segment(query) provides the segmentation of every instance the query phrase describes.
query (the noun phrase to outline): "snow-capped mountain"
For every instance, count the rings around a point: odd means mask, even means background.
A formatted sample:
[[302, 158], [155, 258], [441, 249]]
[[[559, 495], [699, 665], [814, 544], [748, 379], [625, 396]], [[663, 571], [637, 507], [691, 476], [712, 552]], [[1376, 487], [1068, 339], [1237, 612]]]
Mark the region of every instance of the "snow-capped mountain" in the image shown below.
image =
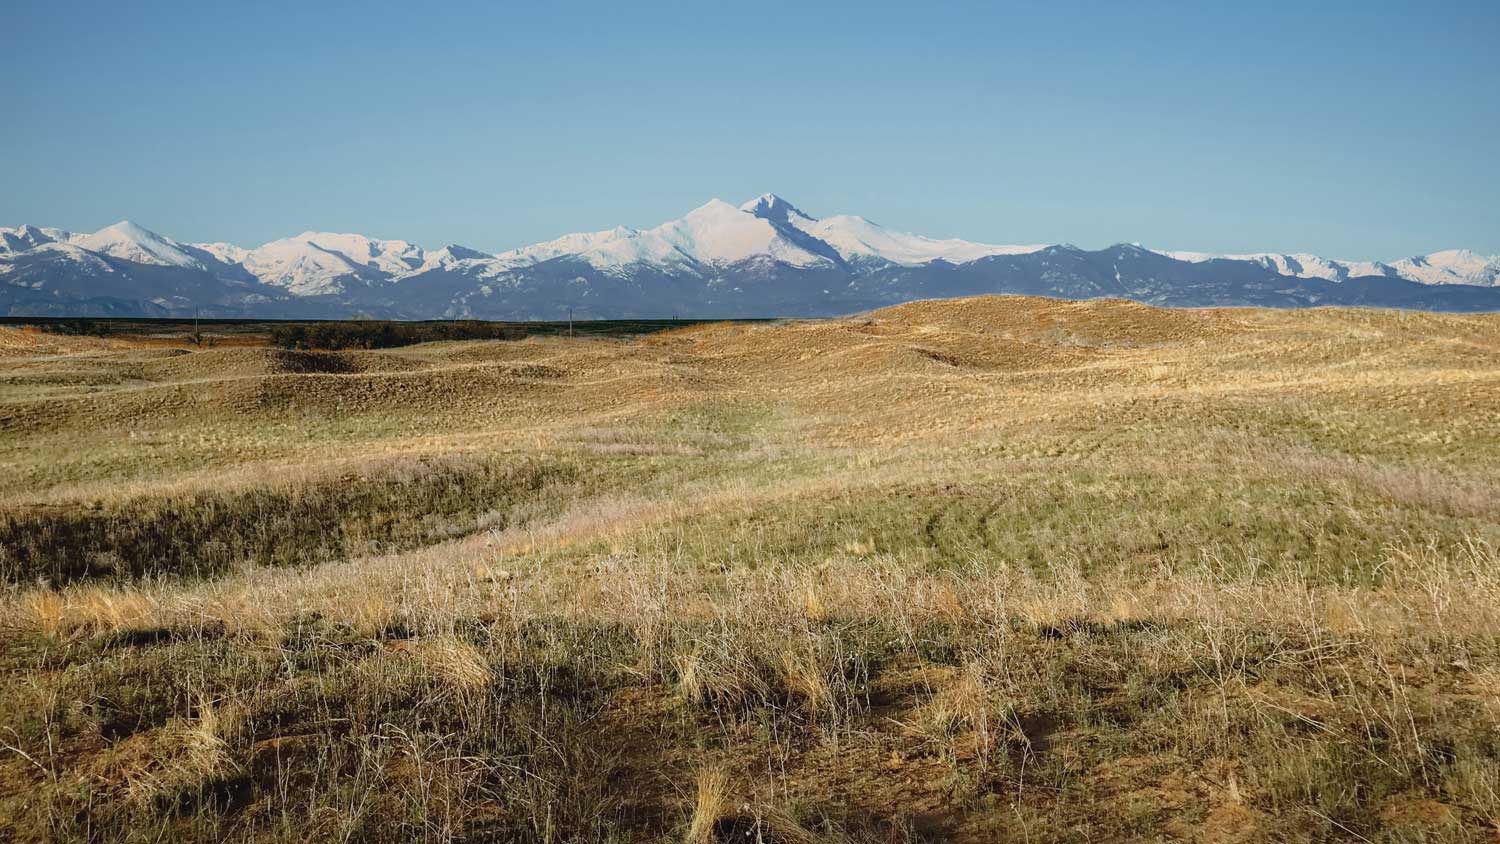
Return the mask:
[[1500, 286], [1500, 256], [1485, 256], [1466, 250], [1445, 250], [1388, 263], [1365, 261], [1333, 260], [1305, 253], [1293, 254], [1264, 253], [1217, 255], [1197, 252], [1163, 251], [1159, 253], [1183, 261], [1198, 263], [1214, 260], [1227, 260], [1253, 262], [1288, 276], [1339, 281], [1360, 277], [1379, 277], [1398, 278], [1425, 284], [1463, 284], [1485, 286]]
[[185, 267], [207, 271], [212, 265], [223, 263], [202, 252], [150, 231], [130, 221], [122, 221], [92, 234], [70, 235], [67, 242], [92, 252], [136, 263], [163, 266]]
[[889, 263], [912, 265], [938, 260], [960, 263], [993, 254], [1016, 254], [1039, 250], [1042, 246], [994, 246], [955, 240], [935, 240], [886, 229], [861, 217], [839, 216], [817, 221], [774, 194], [766, 194], [737, 207], [716, 198], [679, 219], [642, 231], [622, 227], [600, 232], [576, 234], [498, 254], [498, 260], [520, 267], [563, 256], [575, 256], [602, 270], [621, 270], [636, 265], [720, 267], [760, 255], [794, 267], [840, 266], [855, 260], [873, 258]]
[[222, 242], [213, 243], [198, 243], [192, 245], [211, 255], [222, 263], [231, 264], [241, 264], [251, 251], [233, 244]]
[[1422, 256], [1418, 256], [1397, 261], [1393, 266], [1398, 277], [1429, 284], [1472, 284], [1492, 286], [1500, 286], [1500, 256], [1490, 256], [1480, 255], [1468, 250], [1446, 250]]
[[830, 260], [828, 256], [816, 254], [797, 242], [786, 229], [720, 200], [714, 199], [682, 217], [645, 231], [618, 229], [592, 235], [575, 235], [562, 238], [563, 244], [577, 238], [584, 247], [572, 254], [601, 270], [616, 270], [643, 263], [660, 267], [723, 266], [755, 256], [767, 256], [776, 261], [798, 267], [814, 266]]
[[263, 283], [284, 288], [292, 294], [301, 296], [335, 294], [342, 292], [351, 284], [377, 282], [408, 273], [424, 264], [425, 255], [421, 249], [404, 241], [373, 240], [359, 235], [305, 232], [300, 235], [271, 242], [247, 252], [241, 259], [241, 265]]
[[407, 241], [311, 231], [249, 249], [227, 243], [183, 243], [127, 221], [87, 235], [28, 225], [0, 230], [0, 314], [178, 314], [335, 317], [364, 312], [393, 318], [474, 317], [505, 319], [555, 318], [571, 310], [580, 317], [713, 316], [813, 316], [846, 313], [917, 298], [1011, 292], [1078, 298], [1117, 296], [1166, 305], [1270, 305], [1348, 304], [1462, 310], [1500, 310], [1500, 258], [1455, 249], [1388, 263], [1334, 260], [1307, 254], [1262, 253], [1230, 255], [1159, 251], [1128, 244], [1092, 251], [1064, 245], [1001, 245], [909, 235], [852, 214], [816, 218], [772, 193], [737, 206], [717, 199], [659, 226], [578, 233], [492, 255], [455, 244], [429, 252]]
[[455, 244], [451, 244], [441, 249], [433, 252], [424, 253], [422, 263], [417, 271], [423, 271], [461, 266], [464, 262], [475, 261], [495, 262], [495, 256]]
[[0, 228], [0, 255], [31, 250], [47, 244], [61, 241], [66, 242], [68, 233], [58, 229], [43, 229], [29, 224], [14, 228]]
[[785, 233], [767, 221], [745, 213], [717, 198], [682, 217], [645, 231], [621, 227], [599, 232], [570, 234], [558, 239], [502, 253], [496, 257], [503, 262], [524, 266], [564, 256], [576, 257], [601, 270], [617, 270], [643, 263], [659, 266], [708, 266], [731, 263], [756, 255], [766, 255], [793, 266], [811, 266], [828, 259], [810, 253], [787, 238]]
[[1331, 281], [1341, 281], [1356, 277], [1402, 277], [1392, 265], [1377, 262], [1333, 260], [1306, 253], [1288, 254], [1260, 253], [1219, 255], [1198, 252], [1163, 251], [1159, 253], [1180, 260], [1195, 263], [1201, 263], [1214, 260], [1229, 260], [1255, 263], [1284, 275], [1303, 278], [1319, 278]]
[[739, 210], [767, 220], [788, 225], [833, 248], [845, 262], [870, 259], [902, 265], [913, 266], [939, 260], [957, 264], [993, 255], [1025, 254], [1042, 250], [1047, 245], [1005, 246], [974, 243], [955, 239], [937, 240], [888, 229], [859, 216], [842, 215], [819, 219], [813, 219], [775, 194], [766, 194], [741, 206]]
[[212, 253], [159, 235], [127, 220], [91, 234], [76, 234], [64, 230], [27, 226], [0, 230], [0, 313], [126, 315], [187, 312], [206, 307], [213, 310], [255, 306], [275, 298], [260, 290], [260, 283], [237, 263], [223, 261]]
[[531, 245], [500, 253], [494, 257], [503, 263], [516, 266], [524, 266], [564, 256], [581, 255], [614, 242], [628, 239], [640, 234], [636, 230], [624, 227], [617, 227], [613, 229], [598, 232], [569, 234], [553, 240]]

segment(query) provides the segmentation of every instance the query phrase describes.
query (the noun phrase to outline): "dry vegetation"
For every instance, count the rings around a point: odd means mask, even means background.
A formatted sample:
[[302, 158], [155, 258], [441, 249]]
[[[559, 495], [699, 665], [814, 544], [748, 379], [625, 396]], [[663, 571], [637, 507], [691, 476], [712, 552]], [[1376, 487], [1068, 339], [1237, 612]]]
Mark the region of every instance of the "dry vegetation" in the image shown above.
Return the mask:
[[1497, 841], [1500, 824], [1500, 318], [1361, 311], [1165, 311], [1114, 301], [1075, 303], [1004, 297], [911, 304], [844, 321], [694, 327], [635, 340], [541, 338], [332, 353], [238, 347], [197, 349], [0, 329], [0, 746], [0, 839], [20, 841], [674, 841], [697, 842]]

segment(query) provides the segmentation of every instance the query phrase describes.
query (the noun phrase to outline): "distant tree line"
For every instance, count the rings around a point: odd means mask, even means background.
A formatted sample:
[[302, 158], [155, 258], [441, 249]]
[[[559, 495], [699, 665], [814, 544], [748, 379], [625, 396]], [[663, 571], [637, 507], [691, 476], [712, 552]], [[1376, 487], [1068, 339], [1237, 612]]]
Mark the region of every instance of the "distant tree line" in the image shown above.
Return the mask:
[[360, 320], [343, 322], [298, 323], [274, 326], [271, 330], [271, 344], [282, 348], [330, 350], [391, 348], [433, 341], [484, 339], [517, 340], [526, 337], [526, 332], [522, 327], [473, 320], [411, 323]]
[[90, 336], [103, 337], [112, 333], [112, 326], [107, 322], [78, 318], [65, 320], [42, 322], [37, 323], [36, 327], [42, 331], [48, 333], [75, 336]]

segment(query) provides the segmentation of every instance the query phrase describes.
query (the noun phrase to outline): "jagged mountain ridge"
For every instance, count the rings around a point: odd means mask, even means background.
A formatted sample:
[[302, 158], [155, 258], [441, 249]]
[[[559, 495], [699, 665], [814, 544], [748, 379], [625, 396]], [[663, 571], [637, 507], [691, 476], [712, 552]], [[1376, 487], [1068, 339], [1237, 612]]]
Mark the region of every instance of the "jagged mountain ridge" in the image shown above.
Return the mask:
[[1010, 292], [1077, 298], [1109, 296], [1173, 306], [1257, 305], [1295, 307], [1325, 304], [1384, 306], [1466, 311], [1500, 309], [1500, 258], [1455, 249], [1387, 264], [1270, 253], [1225, 256], [1152, 250], [1124, 244], [1093, 251], [1066, 245], [1001, 245], [934, 239], [894, 231], [858, 216], [812, 217], [778, 196], [769, 193], [738, 206], [715, 200], [658, 227], [579, 233], [493, 255], [454, 244], [431, 252], [406, 241], [311, 231], [248, 249], [225, 243], [182, 243], [126, 221], [88, 235], [28, 225], [0, 230], [0, 313], [15, 315], [206, 315], [282, 317], [339, 317], [553, 319], [571, 312], [577, 317], [705, 317], [837, 315], [914, 299]]

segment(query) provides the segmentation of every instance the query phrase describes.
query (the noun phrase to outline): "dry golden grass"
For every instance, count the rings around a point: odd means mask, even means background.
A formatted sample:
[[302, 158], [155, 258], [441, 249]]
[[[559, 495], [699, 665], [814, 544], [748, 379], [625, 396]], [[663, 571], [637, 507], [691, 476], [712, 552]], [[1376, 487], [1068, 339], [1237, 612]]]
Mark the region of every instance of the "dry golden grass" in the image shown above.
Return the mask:
[[21, 603], [23, 617], [30, 617], [21, 623], [29, 628], [28, 620], [35, 625], [35, 629], [45, 637], [54, 638], [64, 634], [65, 630], [70, 626], [67, 620], [68, 608], [65, 598], [56, 591], [48, 589], [38, 589], [27, 594]]
[[26, 626], [50, 638], [60, 638], [80, 635], [128, 633], [155, 627], [165, 611], [156, 593], [129, 586], [106, 586], [90, 585], [60, 591], [48, 588], [28, 592], [21, 600], [32, 623]]
[[120, 341], [12, 349], [0, 373], [0, 568], [8, 585], [0, 601], [0, 838], [19, 840], [709, 841], [1477, 841], [1500, 823], [1500, 555], [1500, 318], [1354, 311], [1165, 311], [1132, 304], [999, 298], [912, 304], [840, 321], [696, 326], [643, 339], [432, 344], [393, 351], [293, 357], [260, 349], [173, 350]]
[[140, 806], [147, 806], [164, 796], [170, 797], [180, 791], [233, 773], [238, 766], [230, 751], [230, 745], [239, 727], [237, 720], [240, 714], [232, 707], [201, 698], [197, 701], [195, 717], [174, 720], [125, 756], [124, 768], [111, 772], [111, 778], [123, 782], [127, 799]]
[[949, 733], [961, 730], [972, 730], [977, 746], [986, 753], [991, 745], [993, 723], [1000, 712], [981, 663], [972, 660], [965, 663], [956, 673], [956, 677], [947, 685], [938, 691], [929, 705], [928, 715], [934, 728], [943, 733]]
[[709, 766], [700, 770], [695, 777], [696, 796], [686, 838], [689, 844], [711, 844], [716, 824], [724, 817], [729, 806], [727, 772], [720, 766]]
[[469, 692], [480, 690], [490, 683], [494, 675], [483, 653], [469, 643], [451, 636], [439, 636], [410, 642], [397, 642], [398, 650], [414, 659], [421, 667], [422, 671], [443, 685], [456, 691]]

